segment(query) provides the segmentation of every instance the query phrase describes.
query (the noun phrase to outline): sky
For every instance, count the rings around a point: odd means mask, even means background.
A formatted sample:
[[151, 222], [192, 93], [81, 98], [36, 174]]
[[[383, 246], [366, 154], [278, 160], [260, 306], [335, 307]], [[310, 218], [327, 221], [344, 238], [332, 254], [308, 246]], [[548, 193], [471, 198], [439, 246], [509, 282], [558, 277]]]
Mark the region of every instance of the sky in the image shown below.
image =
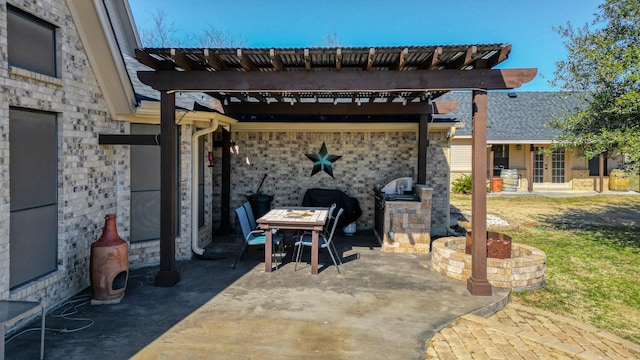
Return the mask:
[[553, 27], [564, 26], [569, 22], [574, 26], [580, 27], [592, 21], [598, 5], [605, 0], [453, 0], [446, 1], [332, 0], [283, 0], [277, 1], [249, 0], [128, 0], [138, 29], [152, 29], [153, 14], [163, 11], [169, 23], [173, 23], [179, 38], [200, 33], [212, 26], [219, 31], [231, 33], [235, 38], [244, 42], [243, 47], [319, 47], [328, 34], [335, 34], [341, 46], [411, 46], [434, 45], [464, 45], [498, 43], [508, 43], [512, 45], [511, 55], [497, 68], [539, 68], [535, 79], [521, 87], [519, 91], [554, 91], [547, 79], [552, 79], [558, 61], [565, 60], [567, 52], [563, 44], [564, 39], [554, 31]]

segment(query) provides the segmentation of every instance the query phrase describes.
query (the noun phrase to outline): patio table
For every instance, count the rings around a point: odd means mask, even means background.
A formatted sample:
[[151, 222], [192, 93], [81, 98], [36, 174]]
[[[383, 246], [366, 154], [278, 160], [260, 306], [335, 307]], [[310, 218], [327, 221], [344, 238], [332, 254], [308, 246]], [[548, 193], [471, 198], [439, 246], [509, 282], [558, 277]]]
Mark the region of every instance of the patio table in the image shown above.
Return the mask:
[[310, 207], [279, 207], [269, 211], [263, 216], [257, 220], [260, 228], [264, 230], [266, 235], [265, 254], [265, 272], [272, 272], [272, 229], [312, 231], [311, 274], [318, 274], [318, 253], [319, 233], [323, 228], [328, 216], [328, 208]]

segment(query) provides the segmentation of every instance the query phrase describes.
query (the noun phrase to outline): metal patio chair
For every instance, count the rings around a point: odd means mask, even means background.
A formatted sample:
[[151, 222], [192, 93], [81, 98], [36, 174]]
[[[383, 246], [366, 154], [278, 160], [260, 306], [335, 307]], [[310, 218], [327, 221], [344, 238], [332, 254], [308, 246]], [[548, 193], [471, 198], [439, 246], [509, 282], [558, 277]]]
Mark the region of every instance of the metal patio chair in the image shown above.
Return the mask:
[[[236, 215], [240, 224], [244, 238], [244, 242], [241, 250], [232, 267], [235, 269], [237, 262], [241, 260], [244, 253], [249, 245], [266, 245], [266, 236], [264, 230], [252, 230], [250, 226], [246, 210], [244, 206], [241, 206], [235, 209]], [[283, 258], [282, 249], [282, 236], [273, 233], [272, 238], [272, 255], [276, 264], [276, 270], [278, 267], [277, 257], [275, 255], [275, 247], [277, 244], [280, 251], [281, 263]]]
[[[337, 270], [339, 274], [340, 272], [338, 264], [342, 264], [341, 258], [338, 256], [338, 252], [333, 243], [333, 239], [339, 219], [343, 212], [342, 208], [338, 210], [338, 211], [333, 221], [330, 232], [327, 234], [323, 232], [318, 233], [318, 243], [319, 249], [326, 248]], [[312, 247], [312, 234], [308, 233], [303, 235], [293, 244], [297, 248], [296, 263], [294, 271], [297, 271], [297, 266], [300, 261], [302, 253], [302, 247], [305, 246]]]

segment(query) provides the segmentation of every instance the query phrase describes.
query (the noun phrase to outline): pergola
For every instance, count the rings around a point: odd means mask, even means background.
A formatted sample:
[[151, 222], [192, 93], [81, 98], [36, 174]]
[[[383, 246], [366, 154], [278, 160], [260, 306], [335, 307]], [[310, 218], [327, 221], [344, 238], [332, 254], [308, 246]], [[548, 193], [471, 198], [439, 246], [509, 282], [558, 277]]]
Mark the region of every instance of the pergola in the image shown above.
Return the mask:
[[450, 90], [472, 90], [473, 103], [472, 170], [473, 180], [472, 210], [474, 217], [473, 223], [472, 272], [467, 285], [473, 295], [491, 295], [491, 286], [487, 280], [486, 259], [486, 201], [487, 161], [486, 144], [487, 90], [515, 89], [534, 78], [537, 69], [491, 69], [508, 58], [511, 48], [510, 44], [479, 44], [455, 46], [359, 47], [337, 48], [149, 48], [136, 51], [137, 60], [155, 70], [138, 72], [139, 80], [161, 92], [161, 213], [160, 270], [156, 277], [156, 286], [172, 286], [180, 279], [175, 264], [175, 195], [176, 187], [175, 92], [201, 92], [221, 101], [227, 115], [244, 114], [256, 118], [267, 115], [314, 115], [321, 119], [328, 116], [351, 116], [355, 121], [368, 122], [371, 117], [417, 115], [419, 123], [418, 168], [417, 183], [424, 184], [426, 180], [427, 127], [433, 113], [446, 113], [458, 105], [435, 100]]

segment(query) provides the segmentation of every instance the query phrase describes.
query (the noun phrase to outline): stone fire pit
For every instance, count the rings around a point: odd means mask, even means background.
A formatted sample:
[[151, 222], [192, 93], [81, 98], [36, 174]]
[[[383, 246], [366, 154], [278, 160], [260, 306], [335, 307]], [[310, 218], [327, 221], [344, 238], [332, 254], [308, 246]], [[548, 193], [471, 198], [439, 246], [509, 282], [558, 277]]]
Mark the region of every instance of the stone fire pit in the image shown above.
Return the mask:
[[[546, 254], [539, 249], [521, 244], [511, 243], [511, 257], [503, 259], [493, 258], [487, 258], [487, 279], [493, 286], [501, 288], [510, 288], [516, 291], [536, 289], [544, 286], [544, 281], [546, 258]], [[435, 271], [452, 278], [465, 281], [471, 276], [471, 255], [465, 253], [466, 237], [445, 237], [435, 240], [432, 244], [431, 266]]]

